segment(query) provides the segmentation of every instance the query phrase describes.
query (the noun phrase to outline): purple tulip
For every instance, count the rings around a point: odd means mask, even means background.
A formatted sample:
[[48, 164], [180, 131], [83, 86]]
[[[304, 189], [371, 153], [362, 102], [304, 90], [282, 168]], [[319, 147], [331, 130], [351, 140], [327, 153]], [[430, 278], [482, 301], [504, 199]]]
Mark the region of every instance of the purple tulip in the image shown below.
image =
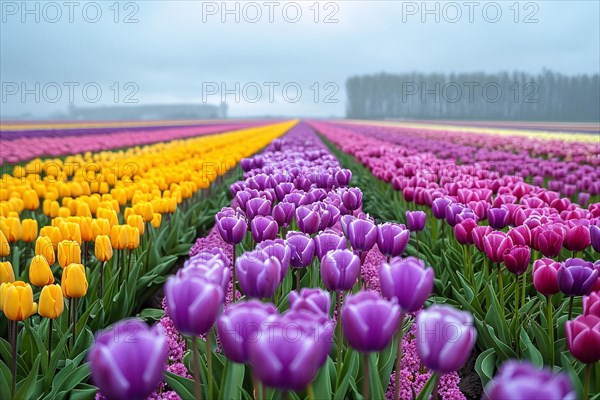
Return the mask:
[[286, 239], [291, 248], [291, 266], [297, 268], [302, 268], [310, 265], [314, 257], [315, 251], [315, 244], [312, 238], [307, 234], [300, 232], [291, 231], [286, 234]]
[[253, 198], [247, 201], [246, 206], [246, 215], [249, 221], [252, 221], [255, 217], [260, 216], [264, 216], [271, 215], [271, 202], [265, 198], [261, 197], [256, 197], [258, 198]]
[[150, 328], [143, 321], [136, 319], [128, 319], [116, 323], [112, 328], [100, 331], [96, 335], [95, 342], [87, 356], [89, 361], [92, 381], [100, 390], [103, 395], [110, 399], [129, 399], [138, 400], [146, 399], [157, 387], [162, 380], [168, 353], [168, 345], [166, 336], [155, 327]]
[[490, 226], [484, 225], [486, 226], [478, 226], [474, 227], [471, 231], [471, 236], [473, 240], [473, 243], [478, 250], [485, 253], [484, 238], [493, 231]]
[[529, 247], [527, 246], [516, 245], [506, 250], [503, 254], [503, 260], [505, 265], [510, 272], [514, 274], [519, 275], [523, 274], [528, 268], [531, 256], [531, 252]]
[[335, 179], [337, 183], [337, 185], [343, 187], [348, 185], [350, 181], [352, 176], [352, 172], [350, 170], [346, 169], [339, 169], [335, 174]]
[[194, 259], [194, 261], [186, 265], [176, 273], [184, 279], [190, 277], [198, 277], [206, 280], [211, 283], [220, 285], [224, 293], [226, 293], [231, 277], [231, 271], [229, 267], [224, 265], [221, 259], [216, 258], [207, 262], [205, 262], [200, 259]]
[[487, 216], [489, 224], [493, 229], [502, 229], [508, 225], [509, 217], [509, 213], [508, 208], [504, 207], [498, 208], [490, 208], [487, 213]]
[[385, 223], [377, 225], [377, 245], [381, 253], [387, 257], [396, 257], [402, 255], [408, 243], [410, 236], [410, 231], [406, 229], [404, 225], [392, 223]]
[[278, 259], [270, 256], [262, 250], [256, 250], [254, 251], [245, 253], [236, 259], [236, 273], [242, 293], [248, 297], [259, 298], [269, 298], [273, 296], [281, 280], [281, 272], [282, 268]]
[[249, 342], [253, 341], [260, 335], [263, 324], [269, 317], [277, 315], [277, 311], [274, 305], [270, 303], [266, 303], [256, 300], [250, 300], [248, 301], [235, 303], [227, 307], [217, 322], [218, 334], [223, 351], [226, 356], [233, 361], [239, 363], [246, 363], [248, 360], [248, 350]]
[[317, 359], [317, 363], [320, 367], [324, 364], [331, 349], [335, 327], [335, 323], [325, 314], [321, 312], [316, 313], [305, 309], [293, 309], [287, 311], [275, 322], [289, 331], [290, 335], [295, 335], [300, 331], [304, 334], [309, 336], [314, 339], [316, 344], [319, 348], [316, 354]]
[[596, 252], [600, 252], [600, 226], [596, 225], [591, 225], [589, 229], [590, 229], [590, 234], [591, 244], [593, 248]]
[[567, 296], [582, 296], [588, 294], [595, 284], [598, 277], [598, 271], [594, 268], [594, 264], [578, 258], [569, 258], [559, 267], [557, 277], [559, 289]]
[[342, 226], [342, 231], [345, 237], [348, 237], [348, 227], [350, 223], [356, 219], [357, 219], [354, 215], [350, 214], [345, 214], [340, 218], [341, 228]]
[[256, 216], [251, 222], [251, 228], [253, 239], [254, 237], [255, 242], [259, 243], [265, 240], [272, 240], [276, 238], [278, 234], [278, 225], [276, 221], [270, 216]]
[[382, 295], [389, 300], [396, 299], [403, 313], [414, 312], [422, 308], [425, 301], [432, 291], [434, 280], [434, 274], [433, 269], [425, 267], [423, 261], [413, 257], [409, 257], [402, 259], [396, 258], [392, 260], [391, 264], [385, 263], [380, 266], [379, 273]]
[[367, 290], [368, 291], [362, 291], [354, 295], [348, 295], [342, 308], [342, 313], [341, 317], [343, 333], [351, 347], [360, 352], [378, 352], [383, 350], [390, 342], [394, 334], [400, 326], [400, 308], [395, 301], [391, 302], [380, 297], [376, 292]]
[[537, 227], [533, 232], [535, 246], [545, 257], [554, 258], [560, 254], [563, 245], [564, 237], [564, 232], [561, 227], [556, 227], [549, 225]]
[[315, 244], [316, 255], [320, 261], [326, 253], [333, 250], [339, 250], [347, 248], [347, 242], [346, 238], [342, 236], [335, 231], [331, 230], [326, 230], [316, 235], [313, 239]]
[[320, 222], [320, 214], [311, 207], [307, 206], [301, 206], [296, 208], [296, 219], [299, 229], [303, 232], [311, 235], [317, 232], [319, 228]]
[[499, 263], [503, 261], [503, 255], [506, 250], [510, 249], [513, 245], [512, 240], [509, 236], [502, 232], [498, 231], [494, 231], [483, 237], [483, 244], [486, 256], [494, 263]]
[[432, 203], [432, 212], [435, 218], [438, 219], [445, 219], [446, 217], [446, 208], [453, 202], [450, 198], [444, 197], [441, 197], [434, 199]]
[[195, 336], [203, 335], [211, 329], [222, 308], [224, 300], [224, 292], [221, 285], [209, 281], [205, 278], [197, 275], [187, 275], [184, 273], [178, 273], [177, 275], [169, 277], [165, 285], [165, 294], [168, 313], [178, 331], [186, 335]]
[[510, 360], [503, 363], [493, 380], [488, 383], [485, 388], [484, 399], [489, 400], [530, 400], [534, 399], [555, 400], [574, 400], [576, 397], [576, 393], [570, 380], [567, 374], [562, 373], [554, 374], [550, 368], [545, 368], [541, 369], [536, 367], [528, 361], [523, 362]]
[[350, 222], [347, 229], [348, 231], [348, 238], [353, 249], [360, 252], [369, 251], [376, 244], [378, 236], [377, 227], [373, 222], [367, 219], [360, 219], [358, 218]]
[[275, 257], [279, 261], [281, 265], [281, 279], [282, 281], [290, 265], [292, 252], [292, 248], [286, 240], [280, 239], [275, 239], [273, 240], [266, 240], [258, 244], [256, 248], [261, 250], [271, 257]]
[[249, 344], [249, 360], [258, 378], [264, 385], [282, 390], [292, 390], [296, 391], [304, 389], [315, 377], [321, 365], [318, 361], [321, 361], [324, 347], [313, 335], [303, 332], [300, 324], [293, 325], [273, 324], [259, 335], [257, 339]]
[[290, 309], [297, 310], [306, 310], [314, 314], [322, 314], [329, 316], [331, 299], [329, 294], [321, 289], [306, 288], [302, 288], [299, 293], [296, 291], [291, 291], [289, 294], [289, 299]]
[[456, 203], [452, 203], [447, 206], [445, 210], [445, 218], [448, 224], [453, 227], [460, 221], [457, 221], [457, 215], [461, 213], [463, 211], [464, 207], [463, 205]]
[[352, 211], [360, 209], [362, 205], [362, 193], [360, 189], [356, 188], [350, 188], [343, 191], [341, 194], [342, 203], [347, 210]]
[[212, 266], [217, 260], [222, 261], [223, 265], [228, 267], [231, 263], [230, 259], [226, 256], [222, 249], [218, 247], [214, 247], [209, 250], [203, 250], [192, 256], [184, 262], [183, 269], [189, 265], [199, 262], [209, 266]]
[[427, 368], [442, 374], [456, 371], [462, 367], [469, 356], [476, 342], [477, 332], [473, 324], [473, 318], [471, 314], [446, 305], [434, 305], [419, 313], [416, 318], [417, 330], [417, 351], [422, 362]]
[[417, 232], [421, 231], [425, 228], [426, 220], [427, 216], [425, 212], [421, 211], [406, 211], [406, 216], [407, 226], [410, 231]]
[[461, 211], [461, 212], [455, 215], [455, 224], [457, 224], [465, 220], [470, 219], [474, 220], [477, 223], [478, 219], [477, 215], [473, 210], [468, 207], [464, 207]]
[[226, 243], [233, 245], [238, 244], [242, 242], [248, 228], [246, 220], [244, 216], [236, 212], [231, 213], [228, 212], [224, 213], [217, 213], [215, 217], [215, 222], [221, 236]]
[[519, 225], [519, 226], [512, 228], [508, 231], [508, 235], [512, 240], [515, 245], [530, 246], [532, 245], [532, 234], [530, 228], [526, 225]]
[[461, 244], [466, 245], [473, 244], [474, 240], [472, 234], [473, 230], [478, 227], [477, 223], [475, 219], [468, 218], [458, 223], [454, 227], [454, 234], [457, 241]]
[[281, 202], [273, 207], [272, 216], [277, 223], [279, 227], [287, 227], [292, 221], [295, 215], [295, 206], [293, 203], [289, 203]]
[[[590, 228], [586, 225], [581, 223], [575, 224], [570, 223], [567, 227], [564, 242], [564, 247], [571, 251], [577, 252], [578, 251], [582, 251], [588, 247], [591, 243]], [[586, 220], [581, 220], [587, 223], [589, 222]]]
[[278, 201], [283, 201], [283, 200], [287, 194], [291, 193], [295, 188], [294, 184], [290, 182], [281, 182], [275, 187], [275, 191]]
[[321, 262], [321, 278], [327, 290], [337, 292], [350, 290], [358, 278], [361, 266], [360, 259], [351, 250], [337, 250], [326, 253]]

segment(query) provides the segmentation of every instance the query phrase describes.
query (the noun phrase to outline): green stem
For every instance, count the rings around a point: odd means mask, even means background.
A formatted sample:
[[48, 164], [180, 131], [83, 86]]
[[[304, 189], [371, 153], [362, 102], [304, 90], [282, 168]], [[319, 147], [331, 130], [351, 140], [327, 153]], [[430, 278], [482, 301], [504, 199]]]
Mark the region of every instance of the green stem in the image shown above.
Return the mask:
[[525, 305], [526, 295], [527, 275], [527, 269], [522, 275], [522, 297], [521, 306], [523, 307]]
[[314, 394], [314, 392], [312, 384], [309, 384], [307, 388], [307, 396], [308, 400], [313, 400], [315, 399]]
[[337, 324], [336, 323], [337, 346], [336, 369], [336, 384], [338, 387], [341, 380], [341, 370], [343, 362], [342, 357], [342, 350], [343, 342], [341, 320], [341, 302], [343, 295], [342, 293], [335, 292], [336, 298]]
[[194, 393], [196, 400], [202, 400], [202, 395], [201, 380], [199, 355], [198, 344], [198, 339], [195, 335], [192, 339], [192, 346], [194, 370], [193, 372], [194, 376]]
[[438, 388], [439, 384], [440, 376], [438, 373], [434, 373], [433, 376], [434, 381], [434, 385], [431, 397], [432, 400], [437, 400], [438, 398]]
[[49, 325], [48, 332], [49, 330], [48, 339], [48, 365], [50, 365], [51, 360], [52, 346], [53, 326], [53, 319], [50, 319], [49, 321]]
[[548, 334], [550, 342], [550, 367], [554, 366], [554, 330], [553, 313], [552, 309], [553, 307], [552, 303], [551, 296], [547, 296], [547, 314], [546, 316], [547, 320], [547, 324]]
[[232, 303], [236, 303], [236, 246], [234, 243], [233, 248], [233, 263], [232, 267], [233, 271], [232, 278]]
[[583, 400], [588, 400], [589, 398], [589, 392], [590, 382], [591, 370], [592, 364], [586, 364], [585, 379], [583, 396]]
[[102, 299], [103, 299], [104, 278], [105, 272], [104, 272], [106, 265], [106, 261], [102, 263], [101, 262], [100, 268], [101, 278], [100, 276], [99, 294], [99, 298]]
[[568, 320], [571, 320], [572, 316], [572, 312], [574, 301], [574, 296], [571, 296], [569, 300], [568, 315]]
[[9, 329], [12, 333], [10, 339], [11, 339], [12, 359], [11, 369], [12, 377], [12, 382], [11, 391], [14, 397], [16, 393], [17, 369], [17, 348], [18, 326], [18, 321], [9, 321]]
[[405, 315], [401, 314], [401, 321], [400, 328], [396, 335], [398, 340], [397, 349], [397, 353], [395, 371], [395, 384], [394, 399], [399, 400], [400, 392], [400, 374], [402, 358], [403, 357], [402, 350], [403, 331], [404, 327], [404, 316]]
[[513, 318], [515, 322], [516, 329], [517, 335], [519, 331], [518, 326], [519, 305], [520, 290], [519, 289], [519, 276], [514, 274], [515, 278], [515, 287], [514, 292], [515, 306]]
[[370, 353], [364, 353], [363, 356], [363, 375], [364, 373], [363, 380], [362, 389], [363, 399], [365, 400], [369, 400], [370, 396], [370, 389], [369, 385], [370, 381], [369, 362], [369, 357]]
[[207, 331], [206, 342], [207, 367], [208, 391], [208, 397], [212, 399], [213, 389], [212, 366], [212, 355], [211, 340], [212, 332], [210, 329], [208, 333]]
[[505, 299], [504, 293], [503, 278], [502, 274], [501, 265], [500, 263], [497, 264], [498, 274], [498, 282], [500, 294], [500, 306], [501, 310], [503, 310], [505, 305], [504, 299]]

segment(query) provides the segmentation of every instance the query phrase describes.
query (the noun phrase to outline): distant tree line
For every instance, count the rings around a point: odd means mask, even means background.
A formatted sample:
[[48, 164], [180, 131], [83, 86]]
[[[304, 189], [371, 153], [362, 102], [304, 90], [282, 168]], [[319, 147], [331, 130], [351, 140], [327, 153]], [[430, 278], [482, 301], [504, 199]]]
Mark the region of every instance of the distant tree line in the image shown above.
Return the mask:
[[490, 74], [480, 73], [446, 74], [431, 74], [415, 73], [393, 74], [384, 73], [351, 77], [346, 81], [347, 97], [347, 117], [369, 119], [392, 118], [491, 120], [568, 121], [600, 121], [600, 74], [568, 76], [560, 73], [545, 70], [538, 74], [532, 74], [519, 72]]

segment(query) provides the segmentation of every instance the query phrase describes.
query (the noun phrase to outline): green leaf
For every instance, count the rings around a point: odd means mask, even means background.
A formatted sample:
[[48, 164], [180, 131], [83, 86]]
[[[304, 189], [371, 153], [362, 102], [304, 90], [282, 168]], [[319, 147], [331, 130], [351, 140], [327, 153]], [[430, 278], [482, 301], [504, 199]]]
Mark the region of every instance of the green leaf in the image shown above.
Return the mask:
[[438, 381], [438, 377], [435, 373], [433, 374], [432, 374], [427, 382], [417, 397], [416, 400], [428, 400], [430, 397]]
[[15, 399], [19, 400], [22, 399], [26, 400], [39, 397], [34, 393], [36, 385], [34, 385], [37, 379], [39, 369], [42, 355], [38, 354], [32, 367], [28, 375], [25, 379], [18, 383], [16, 392]]
[[144, 308], [137, 316], [147, 321], [157, 321], [161, 319], [164, 315], [164, 310], [162, 309], [150, 308]]
[[359, 369], [359, 354], [349, 349], [347, 349], [346, 354], [342, 368], [342, 372], [340, 382], [336, 384], [337, 388], [334, 394], [334, 400], [342, 400], [346, 398], [346, 393], [348, 389], [348, 386], [354, 383], [356, 375]]
[[331, 367], [335, 368], [333, 361], [329, 356], [325, 363], [318, 373], [312, 384], [315, 395], [315, 398], [323, 399], [328, 398], [329, 400], [332, 396], [332, 387], [330, 373]]
[[484, 386], [493, 378], [496, 365], [496, 356], [494, 348], [489, 348], [480, 354], [477, 358], [475, 365], [475, 370], [480, 378], [483, 386]]
[[182, 400], [194, 400], [195, 396], [193, 395], [194, 391], [194, 382], [190, 379], [179, 376], [170, 372], [165, 371], [165, 382], [180, 396]]
[[521, 328], [520, 337], [520, 343], [522, 350], [523, 348], [523, 353], [533, 364], [539, 368], [543, 367], [543, 359], [542, 355], [539, 350], [535, 347], [530, 338], [524, 329], [525, 328]]
[[241, 398], [241, 391], [243, 384], [245, 373], [245, 365], [236, 363], [228, 360], [227, 359], [225, 367], [225, 372], [221, 382], [219, 398], [223, 400], [237, 399]]

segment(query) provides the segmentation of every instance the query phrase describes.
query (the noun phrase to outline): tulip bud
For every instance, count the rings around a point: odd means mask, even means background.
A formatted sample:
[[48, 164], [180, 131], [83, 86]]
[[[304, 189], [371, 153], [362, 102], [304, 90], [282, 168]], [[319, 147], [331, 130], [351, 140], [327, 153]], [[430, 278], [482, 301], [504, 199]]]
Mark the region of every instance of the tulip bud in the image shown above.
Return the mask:
[[272, 240], [276, 238], [278, 233], [278, 225], [276, 221], [270, 215], [264, 216], [259, 215], [252, 219], [251, 224], [251, 231], [255, 242], [259, 243], [265, 240]]
[[10, 253], [10, 246], [6, 237], [4, 233], [0, 229], [0, 257], [5, 257], [9, 255]]
[[407, 226], [410, 231], [414, 232], [418, 232], [423, 230], [426, 224], [427, 216], [425, 212], [421, 211], [406, 211], [406, 216]]
[[2, 229], [4, 234], [8, 241], [12, 243], [20, 240], [21, 234], [21, 224], [19, 218], [13, 217], [8, 217], [3, 220], [4, 224]]
[[401, 256], [407, 246], [410, 236], [410, 231], [406, 229], [404, 225], [392, 223], [385, 223], [377, 225], [377, 246], [382, 254], [388, 257], [394, 257]]
[[58, 318], [63, 313], [64, 307], [64, 300], [62, 291], [60, 286], [56, 284], [52, 285], [43, 286], [40, 296], [39, 301], [38, 314], [45, 318], [54, 319]]
[[230, 208], [224, 208], [215, 215], [215, 222], [221, 236], [226, 243], [234, 245], [242, 242], [246, 233], [248, 226], [245, 217]]
[[48, 262], [42, 255], [37, 255], [32, 258], [30, 265], [29, 272], [29, 281], [34, 285], [40, 287], [54, 283], [54, 277]]
[[477, 222], [471, 218], [467, 218], [458, 223], [454, 227], [454, 234], [456, 239], [460, 244], [467, 245], [474, 243], [473, 234], [473, 230], [478, 227]]
[[92, 227], [92, 218], [90, 217], [82, 217], [79, 224], [81, 233], [82, 241], [88, 242], [89, 241], [93, 241], [95, 238], [93, 234]]
[[15, 277], [13, 268], [10, 262], [6, 261], [7, 262], [0, 262], [0, 283], [11, 283], [15, 281]]
[[564, 247], [571, 251], [582, 251], [589, 246], [591, 242], [590, 231], [587, 225], [569, 225], [567, 227], [564, 242]]
[[72, 263], [81, 263], [81, 250], [79, 244], [75, 241], [64, 240], [59, 243], [58, 248], [58, 262], [61, 267], [64, 268]]
[[503, 256], [504, 252], [513, 246], [512, 240], [509, 236], [502, 232], [498, 231], [494, 231], [483, 237], [483, 242], [484, 248], [486, 255], [492, 262], [499, 263], [503, 261]]
[[128, 231], [125, 226], [119, 225], [113, 225], [110, 232], [111, 244], [113, 249], [120, 250], [127, 248], [128, 242]]
[[389, 300], [396, 299], [403, 313], [414, 312], [423, 307], [425, 301], [432, 291], [434, 280], [434, 274], [433, 269], [425, 267], [423, 261], [413, 257], [408, 257], [403, 259], [396, 258], [392, 260], [391, 264], [385, 263], [380, 266], [379, 274], [383, 296]]
[[97, 259], [101, 262], [105, 262], [111, 259], [113, 255], [113, 251], [110, 239], [107, 235], [100, 235], [96, 237], [95, 244], [95, 255]]
[[96, 338], [88, 356], [92, 381], [100, 390], [103, 395], [110, 399], [146, 399], [157, 387], [162, 380], [168, 353], [167, 336], [156, 327], [150, 328], [143, 321], [135, 319], [121, 320], [111, 328], [97, 333]]
[[[446, 305], [434, 305], [419, 313], [416, 318], [417, 332], [417, 352], [423, 364], [429, 369], [443, 374], [455, 371], [461, 368], [469, 357], [476, 341], [477, 333], [473, 323], [473, 318], [471, 314]], [[448, 332], [456, 332], [457, 335], [449, 336]]]
[[24, 192], [23, 195], [24, 207], [28, 210], [36, 210], [38, 209], [40, 204], [39, 199], [37, 192], [33, 189], [29, 189]]
[[594, 267], [593, 262], [587, 262], [578, 258], [569, 258], [559, 267], [557, 275], [558, 286], [561, 292], [568, 296], [580, 296], [588, 294], [598, 279], [598, 272]]
[[271, 256], [262, 250], [256, 250], [251, 252], [247, 252], [237, 258], [235, 267], [237, 276], [242, 293], [248, 297], [259, 298], [272, 297], [280, 283], [282, 272], [282, 267], [280, 261], [275, 257]]
[[162, 219], [162, 214], [158, 213], [154, 213], [153, 219], [152, 219], [151, 223], [153, 227], [154, 228], [156, 229], [160, 228], [161, 223]]
[[589, 295], [583, 297], [583, 315], [594, 315], [600, 318], [600, 293], [593, 292]]
[[33, 292], [30, 285], [21, 281], [17, 281], [13, 283], [2, 283], [3, 290], [0, 290], [0, 294], [3, 312], [8, 319], [14, 321], [23, 321], [36, 312], [37, 308], [37, 304], [33, 302]]
[[124, 227], [127, 233], [127, 244], [126, 248], [130, 250], [133, 250], [139, 247], [140, 241], [140, 233], [137, 227], [133, 227], [129, 225], [124, 225]]
[[351, 347], [360, 352], [378, 352], [383, 350], [389, 343], [400, 324], [400, 308], [395, 301], [391, 302], [382, 298], [375, 292], [367, 290], [354, 295], [348, 295], [343, 305], [341, 317], [343, 333]]
[[301, 232], [289, 231], [286, 236], [286, 239], [292, 249], [290, 264], [296, 268], [302, 268], [310, 265], [314, 257], [315, 251], [315, 244], [312, 238], [307, 234]]
[[85, 267], [81, 264], [73, 263], [66, 266], [63, 271], [61, 286], [64, 297], [69, 298], [80, 298], [86, 295], [88, 288], [88, 283], [86, 278]]
[[31, 242], [35, 240], [38, 234], [38, 225], [37, 220], [33, 219], [24, 219], [21, 223], [21, 240], [27, 242]]
[[513, 246], [505, 251], [503, 254], [503, 260], [507, 268], [510, 272], [514, 274], [519, 275], [523, 274], [528, 268], [531, 256], [530, 249], [528, 246]]
[[361, 252], [368, 251], [376, 244], [378, 237], [378, 233], [376, 225], [371, 221], [367, 219], [355, 219], [348, 224], [348, 238], [353, 249]]
[[582, 315], [573, 320], [567, 321], [565, 325], [565, 334], [568, 348], [574, 357], [585, 364], [593, 364], [600, 360], [600, 318], [594, 315]]
[[37, 238], [35, 246], [35, 255], [40, 255], [44, 257], [47, 261], [49, 265], [53, 265], [55, 262], [55, 254], [53, 244], [49, 237], [41, 236]]
[[132, 227], [136, 227], [138, 230], [140, 235], [144, 235], [144, 219], [139, 215], [133, 214], [135, 215], [130, 215], [127, 219], [127, 225], [131, 226]]
[[503, 363], [495, 377], [485, 387], [485, 393], [483, 397], [488, 400], [504, 400], [509, 399], [516, 400], [541, 399], [549, 399], [564, 400], [576, 398], [576, 393], [570, 380], [567, 374], [563, 373], [555, 373], [549, 368], [540, 369], [527, 361], [522, 362], [513, 360], [509, 360]]
[[328, 252], [322, 259], [320, 271], [322, 280], [328, 291], [346, 291], [351, 289], [359, 276], [361, 264], [359, 257], [349, 250], [337, 250]]
[[537, 291], [546, 296], [554, 295], [560, 291], [557, 278], [559, 267], [560, 269], [561, 264], [545, 257], [541, 259], [537, 260], [533, 263], [533, 284]]

